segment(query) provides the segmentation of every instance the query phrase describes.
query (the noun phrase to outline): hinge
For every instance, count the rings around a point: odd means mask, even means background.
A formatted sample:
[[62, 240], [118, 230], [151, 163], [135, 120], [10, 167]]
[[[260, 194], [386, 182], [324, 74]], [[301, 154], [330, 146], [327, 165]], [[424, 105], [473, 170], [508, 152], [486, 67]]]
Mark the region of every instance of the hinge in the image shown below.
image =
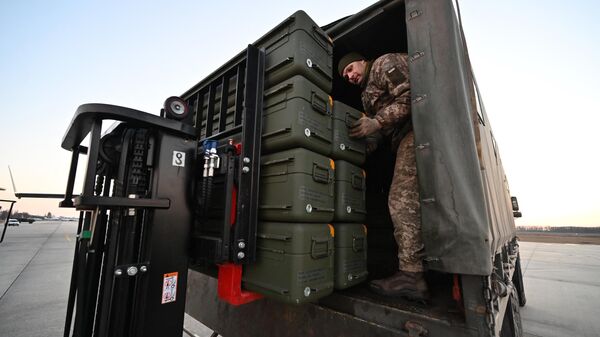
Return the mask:
[[412, 62], [413, 62], [418, 59], [424, 56], [426, 54], [422, 51], [418, 51], [416, 52], [410, 56], [409, 61]]
[[419, 103], [420, 102], [427, 98], [427, 95], [425, 94], [421, 94], [423, 95], [416, 95], [414, 99], [412, 101], [413, 104]]
[[422, 15], [422, 11], [417, 9], [418, 10], [411, 11], [408, 16], [408, 20], [411, 20], [421, 15]]
[[418, 150], [422, 150], [427, 148], [431, 146], [430, 145], [429, 143], [423, 143], [425, 144], [420, 144], [416, 146], [417, 151]]

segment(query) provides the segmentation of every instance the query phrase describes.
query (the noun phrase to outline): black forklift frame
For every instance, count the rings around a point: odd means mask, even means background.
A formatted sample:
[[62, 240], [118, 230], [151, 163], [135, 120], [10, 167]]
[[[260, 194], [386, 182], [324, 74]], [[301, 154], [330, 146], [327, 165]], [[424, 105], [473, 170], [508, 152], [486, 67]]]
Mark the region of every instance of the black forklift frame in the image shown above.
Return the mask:
[[[115, 233], [107, 233], [106, 244], [103, 235], [109, 223], [107, 211], [134, 209], [139, 211], [169, 209], [177, 206], [168, 198], [147, 198], [111, 197], [107, 187], [99, 194], [97, 178], [107, 183], [113, 176], [99, 174], [97, 166], [101, 144], [102, 120], [114, 120], [127, 123], [131, 128], [152, 130], [170, 136], [167, 141], [172, 143], [176, 139], [197, 140], [200, 132], [184, 121], [170, 120], [136, 110], [104, 104], [86, 104], [79, 107], [63, 139], [62, 148], [73, 152], [66, 191], [59, 206], [74, 208], [81, 211], [79, 220], [65, 326], [64, 336], [102, 336], [110, 336], [127, 332], [136, 336], [143, 332], [127, 329], [121, 318], [116, 327], [119, 331], [111, 331], [113, 324], [109, 324], [108, 307], [121, 308], [131, 304], [125, 297], [113, 296], [103, 291], [106, 287], [112, 288], [115, 277], [122, 277], [113, 273], [113, 268], [120, 267], [124, 270], [134, 265], [117, 266], [113, 260], [119, 246], [127, 244], [129, 239], [116, 239]], [[236, 99], [236, 128], [224, 132], [225, 124], [221, 122], [219, 134], [209, 135], [212, 139], [222, 139], [240, 131], [242, 145], [237, 170], [230, 170], [229, 175], [237, 172], [238, 191], [234, 242], [245, 241], [245, 257], [241, 258], [235, 251], [233, 261], [237, 263], [248, 263], [254, 261], [256, 237], [261, 124], [265, 51], [249, 44], [245, 59], [234, 68], [238, 81]], [[134, 327], [143, 324], [145, 315], [153, 310], [154, 304], [148, 302], [148, 308], [144, 307], [145, 299], [134, 297], [131, 317]], [[73, 194], [74, 183], [79, 154], [88, 154], [82, 193], [78, 196]], [[153, 331], [146, 331], [146, 337], [169, 335], [169, 327], [162, 327]], [[171, 313], [183, 317], [185, 301], [180, 300], [176, 306], [170, 306]], [[158, 272], [151, 269], [152, 261], [141, 261], [134, 266], [146, 270], [152, 275]], [[190, 232], [180, 230], [176, 233], [178, 242], [189, 241]], [[166, 220], [164, 213], [159, 216], [150, 214], [149, 218], [162, 222]], [[160, 255], [171, 256], [172, 252], [164, 251], [164, 254], [152, 254], [151, 259], [160, 259]], [[181, 275], [183, 288], [178, 296], [185, 295], [185, 275]], [[89, 148], [79, 144], [89, 135]], [[217, 84], [211, 84], [209, 90], [212, 94], [214, 105], [214, 90]], [[142, 296], [139, 290], [135, 290], [133, 296]], [[223, 76], [223, 82], [228, 84], [229, 78]], [[168, 245], [160, 244], [161, 249], [167, 249]], [[193, 199], [189, 194], [180, 198]], [[187, 271], [187, 256], [183, 258]], [[228, 218], [223, 222], [230, 228]], [[193, 205], [192, 200], [187, 200], [188, 205]], [[173, 328], [181, 331], [182, 326]], [[243, 248], [236, 244], [235, 249]], [[160, 147], [159, 143], [151, 147]], [[192, 167], [196, 161], [192, 158]], [[197, 148], [199, 143], [193, 142]]]
[[[229, 160], [224, 161], [230, 166], [226, 171], [226, 200], [221, 231], [222, 236], [218, 238], [203, 238], [213, 242], [217, 250], [217, 262], [231, 261], [236, 264], [246, 264], [256, 262], [256, 236], [258, 212], [262, 121], [265, 57], [265, 50], [248, 44], [245, 57], [222, 72], [211, 81], [191, 92], [185, 94], [184, 99], [192, 109], [194, 121], [187, 120], [195, 125], [200, 144], [209, 141], [225, 142], [241, 133], [241, 152], [235, 165]], [[227, 106], [230, 89], [228, 84], [235, 77], [235, 106], [233, 127], [226, 130]], [[238, 193], [235, 208], [236, 220], [231, 239], [230, 230], [231, 226], [230, 218], [232, 203], [232, 192], [234, 181], [237, 182]], [[213, 122], [215, 115], [216, 94], [218, 86], [220, 89], [219, 123], [217, 132], [213, 134]], [[202, 133], [202, 105], [206, 98], [207, 104], [206, 123], [204, 129], [205, 138], [200, 138]]]
[[[138, 199], [123, 197], [109, 197], [107, 187], [101, 196], [95, 194], [95, 186], [98, 175], [96, 164], [99, 158], [102, 120], [115, 120], [129, 123], [132, 127], [147, 128], [184, 138], [194, 138], [195, 134], [193, 128], [176, 121], [168, 120], [136, 110], [104, 104], [85, 104], [78, 108], [62, 143], [62, 147], [73, 152], [64, 200], [60, 202], [60, 207], [74, 207], [81, 212], [79, 220], [65, 324], [64, 336], [70, 336], [76, 301], [77, 310], [72, 330], [74, 336], [110, 335], [109, 326], [97, 317], [106, 317], [107, 300], [112, 302], [115, 307], [127, 305], [127, 301], [118, 297], [114, 299], [106, 297], [102, 290], [98, 291], [101, 274], [108, 272], [107, 261], [103, 261], [103, 253], [113, 254], [117, 247], [107, 247], [103, 239], [93, 234], [102, 233], [106, 228], [108, 219], [107, 209], [168, 209], [171, 205], [169, 199], [155, 198]], [[73, 198], [73, 190], [79, 154], [88, 154], [82, 194]], [[80, 145], [89, 132], [90, 144], [89, 148]], [[97, 304], [98, 316], [94, 309]]]

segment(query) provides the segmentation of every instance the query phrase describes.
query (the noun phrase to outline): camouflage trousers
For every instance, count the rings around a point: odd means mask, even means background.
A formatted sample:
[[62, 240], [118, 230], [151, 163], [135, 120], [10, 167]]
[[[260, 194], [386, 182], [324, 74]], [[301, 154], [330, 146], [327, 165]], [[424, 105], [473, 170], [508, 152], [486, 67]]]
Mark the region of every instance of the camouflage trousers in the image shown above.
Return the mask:
[[411, 131], [401, 139], [397, 152], [393, 179], [390, 188], [388, 203], [391, 218], [393, 222], [395, 239], [397, 243], [398, 247], [399, 269], [407, 272], [420, 272], [424, 271], [421, 254], [424, 247], [421, 235], [421, 227], [420, 206], [414, 142], [414, 133]]

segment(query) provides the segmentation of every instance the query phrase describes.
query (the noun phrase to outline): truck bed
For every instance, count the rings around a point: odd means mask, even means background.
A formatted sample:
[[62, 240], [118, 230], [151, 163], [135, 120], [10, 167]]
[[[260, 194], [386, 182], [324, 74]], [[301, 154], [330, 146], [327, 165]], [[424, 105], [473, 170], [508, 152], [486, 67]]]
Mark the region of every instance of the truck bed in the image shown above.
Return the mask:
[[267, 299], [262, 299], [236, 308], [218, 299], [216, 293], [217, 279], [191, 270], [189, 274], [186, 312], [221, 335], [227, 337], [260, 336], [264, 337], [273, 336], [407, 336], [406, 323], [410, 321], [424, 326], [430, 336], [476, 336], [475, 332], [466, 329], [462, 312], [452, 299], [450, 289], [446, 285], [448, 277], [438, 273], [427, 275], [431, 287], [433, 300], [427, 304], [411, 302], [406, 300], [389, 298], [370, 292], [366, 283], [343, 291], [338, 291], [314, 304], [296, 305], [287, 305]]

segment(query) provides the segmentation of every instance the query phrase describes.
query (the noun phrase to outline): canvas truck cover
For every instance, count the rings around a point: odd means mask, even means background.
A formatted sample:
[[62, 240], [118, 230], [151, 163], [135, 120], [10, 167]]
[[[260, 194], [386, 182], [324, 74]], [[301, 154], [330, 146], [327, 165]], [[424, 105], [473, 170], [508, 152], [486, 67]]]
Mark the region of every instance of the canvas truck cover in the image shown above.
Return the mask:
[[476, 142], [476, 131], [473, 120], [472, 89], [473, 83], [460, 30], [450, 1], [410, 1], [406, 1], [406, 14], [410, 63], [412, 110], [422, 210], [423, 238], [426, 248], [426, 257], [429, 268], [455, 273], [488, 275], [493, 271], [488, 219]]
[[419, 178], [421, 189], [423, 231], [429, 267], [447, 272], [467, 274], [489, 275], [492, 270], [492, 258], [506, 242], [514, 237], [516, 233], [505, 176], [488, 120], [477, 92], [464, 38], [452, 0], [421, 1], [407, 0], [406, 5], [406, 14], [413, 98], [413, 121], [415, 129]]
[[406, 20], [412, 101], [412, 113], [420, 188], [423, 240], [425, 244], [425, 258], [429, 269], [452, 273], [479, 275], [489, 275], [492, 270], [492, 257], [503, 244], [514, 237], [515, 229], [506, 182], [489, 124], [483, 124], [485, 112], [478, 102], [466, 47], [452, 0], [407, 0], [403, 1], [381, 1], [354, 15], [328, 26], [326, 30], [334, 41], [352, 29], [359, 29], [362, 22], [386, 11], [396, 9], [404, 3], [405, 16], [399, 15], [397, 20]]

